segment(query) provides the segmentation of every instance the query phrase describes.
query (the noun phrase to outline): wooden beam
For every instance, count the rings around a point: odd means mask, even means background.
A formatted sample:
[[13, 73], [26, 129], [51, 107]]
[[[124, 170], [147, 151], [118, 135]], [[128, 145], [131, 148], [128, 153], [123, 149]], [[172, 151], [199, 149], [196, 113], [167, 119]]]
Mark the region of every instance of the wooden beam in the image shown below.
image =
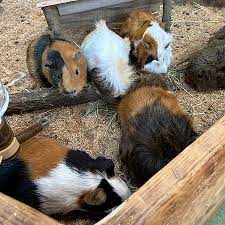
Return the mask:
[[71, 106], [86, 103], [91, 101], [95, 101], [101, 97], [96, 93], [96, 92], [93, 87], [89, 86], [85, 88], [84, 89], [84, 90], [76, 96], [72, 97], [59, 93], [56, 89], [46, 88], [38, 90], [34, 90], [29, 92], [26, 92], [10, 94], [10, 99], [9, 106], [6, 113], [7, 114], [26, 112], [43, 109], [47, 109], [65, 106]]
[[34, 209], [9, 197], [1, 193], [0, 194], [0, 224], [5, 225], [25, 225], [23, 224], [30, 225], [61, 225], [58, 222], [45, 215]]
[[59, 14], [62, 16], [62, 15], [66, 15], [83, 12], [85, 11], [89, 11], [91, 10], [105, 7], [120, 4], [126, 2], [131, 2], [134, 0], [113, 0], [109, 1], [101, 0], [96, 1], [96, 2], [92, 0], [81, 0], [83, 1], [71, 2], [70, 2], [66, 4], [62, 4], [58, 5]]
[[80, 0], [41, 0], [37, 3], [37, 7], [40, 8], [46, 7], [49, 6], [57, 5], [66, 3], [71, 2], [75, 2]]
[[93, 27], [93, 21], [97, 21], [101, 19], [105, 19], [109, 25], [112, 23], [116, 22], [117, 23], [122, 21], [132, 10], [137, 9], [148, 9], [152, 11], [158, 10], [161, 0], [140, 0], [136, 1], [128, 2], [124, 3], [110, 6], [107, 6], [103, 8], [95, 9], [88, 11], [61, 16], [59, 18], [59, 22], [65, 26], [66, 27], [74, 27], [78, 28], [85, 27], [89, 27], [87, 28]]
[[163, 21], [165, 24], [165, 30], [168, 32], [170, 32], [171, 27], [171, 23], [172, 9], [172, 0], [163, 0]]
[[108, 224], [113, 225], [163, 225], [204, 225], [208, 220], [222, 204], [225, 200], [225, 116], [213, 126], [192, 144], [188, 147], [178, 156], [154, 176], [125, 202], [117, 209], [96, 225], [104, 225]]

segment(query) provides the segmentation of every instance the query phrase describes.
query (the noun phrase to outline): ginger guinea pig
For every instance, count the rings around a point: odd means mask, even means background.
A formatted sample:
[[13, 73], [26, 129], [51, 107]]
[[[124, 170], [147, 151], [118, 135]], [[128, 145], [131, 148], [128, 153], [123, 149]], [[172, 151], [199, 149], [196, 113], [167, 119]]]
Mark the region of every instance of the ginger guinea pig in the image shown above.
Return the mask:
[[27, 64], [29, 72], [32, 77], [35, 81], [38, 86], [52, 86], [59, 89], [62, 93], [71, 95], [75, 95], [79, 93], [85, 85], [87, 80], [87, 65], [84, 57], [77, 46], [65, 40], [53, 38], [49, 35], [43, 35], [30, 42], [27, 51]]
[[[109, 29], [106, 24], [106, 21], [102, 20], [96, 24], [95, 30], [90, 33], [84, 40], [81, 46], [81, 50], [85, 57], [87, 61], [88, 66], [88, 70], [90, 74], [90, 78], [95, 85], [102, 96], [105, 100], [110, 102], [110, 98], [111, 99], [117, 98], [125, 94], [130, 87], [133, 81], [134, 72], [132, 67], [129, 63], [130, 42], [127, 38], [125, 39], [122, 38], [114, 32]], [[108, 98], [105, 97], [108, 96]]]
[[145, 86], [127, 94], [121, 101], [118, 107], [119, 118], [122, 129], [122, 136], [120, 141], [119, 152], [122, 162], [127, 168], [128, 173], [132, 176], [137, 185], [143, 185], [147, 180], [161, 169], [197, 138], [196, 137], [196, 133], [193, 128], [190, 120], [184, 112], [180, 108], [175, 95], [168, 91], [158, 87], [153, 87]]
[[123, 37], [129, 37], [132, 44], [132, 50], [130, 56], [133, 62], [137, 64], [137, 66], [144, 70], [148, 72], [157, 73], [167, 73], [169, 67], [171, 63], [172, 57], [172, 35], [164, 30], [162, 23], [158, 21], [156, 17], [151, 13], [144, 10], [136, 10], [131, 12], [127, 19], [123, 23], [119, 34]]
[[88, 154], [83, 151], [77, 150], [70, 150], [62, 146], [58, 143], [48, 138], [34, 138], [22, 144], [19, 153], [18, 158], [9, 162], [0, 165], [0, 191], [23, 202], [32, 206], [46, 214], [50, 215], [55, 214], [65, 214], [75, 210], [90, 213], [106, 213], [114, 207], [122, 203], [131, 194], [127, 186], [119, 177], [115, 176], [114, 169], [114, 165], [113, 161], [104, 157], [99, 157], [95, 159], [91, 158]]

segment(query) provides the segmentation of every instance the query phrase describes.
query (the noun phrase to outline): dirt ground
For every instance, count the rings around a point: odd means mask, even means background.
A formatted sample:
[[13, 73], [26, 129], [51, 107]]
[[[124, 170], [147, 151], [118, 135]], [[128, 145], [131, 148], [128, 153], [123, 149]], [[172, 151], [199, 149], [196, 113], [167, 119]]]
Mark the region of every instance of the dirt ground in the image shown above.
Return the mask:
[[[220, 118], [224, 115], [225, 109], [225, 91], [216, 91], [212, 93], [198, 93], [192, 90], [184, 84], [182, 76], [184, 64], [178, 64], [189, 56], [194, 51], [205, 46], [210, 36], [220, 28], [224, 26], [225, 20], [225, 9], [220, 9], [203, 6], [196, 1], [190, 1], [193, 3], [183, 4], [183, 1], [175, 1], [173, 12], [173, 25], [172, 30], [174, 37], [174, 58], [172, 67], [169, 73], [169, 78], [177, 83], [176, 91], [183, 109], [188, 112], [193, 119], [196, 129], [200, 134], [204, 132]], [[119, 173], [124, 178], [123, 174], [119, 172], [118, 153], [118, 146], [120, 138], [120, 130], [118, 124], [116, 113], [101, 101], [73, 107], [69, 107], [18, 115], [8, 116], [8, 121], [16, 133], [41, 117], [47, 117], [50, 121], [50, 127], [40, 134], [57, 140], [71, 148], [77, 148], [84, 149], [93, 156], [102, 155], [113, 159]], [[33, 82], [29, 76], [26, 66], [26, 50], [29, 42], [35, 37], [45, 32], [47, 28], [45, 19], [41, 10], [36, 8], [37, 0], [4, 0], [0, 5], [0, 69], [0, 77], [6, 85], [10, 93], [28, 90], [32, 87]], [[18, 77], [22, 78], [14, 84], [10, 83], [13, 80]], [[91, 221], [82, 221], [81, 224], [89, 224]]]

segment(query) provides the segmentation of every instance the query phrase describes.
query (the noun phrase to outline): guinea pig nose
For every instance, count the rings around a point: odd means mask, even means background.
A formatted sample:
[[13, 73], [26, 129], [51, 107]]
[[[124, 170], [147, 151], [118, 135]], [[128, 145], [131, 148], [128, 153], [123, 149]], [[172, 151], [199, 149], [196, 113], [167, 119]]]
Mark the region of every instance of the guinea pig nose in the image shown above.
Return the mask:
[[72, 95], [76, 94], [77, 90], [70, 91], [64, 90], [63, 94], [64, 93], [66, 95]]

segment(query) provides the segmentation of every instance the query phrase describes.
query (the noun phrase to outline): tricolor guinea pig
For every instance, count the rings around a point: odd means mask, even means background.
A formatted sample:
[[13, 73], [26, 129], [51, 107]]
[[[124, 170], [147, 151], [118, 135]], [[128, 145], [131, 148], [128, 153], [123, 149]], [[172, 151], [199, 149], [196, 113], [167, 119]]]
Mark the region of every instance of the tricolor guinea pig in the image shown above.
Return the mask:
[[127, 19], [123, 23], [119, 34], [123, 37], [129, 37], [132, 44], [132, 50], [130, 55], [133, 62], [136, 62], [137, 66], [142, 69], [148, 72], [157, 73], [167, 73], [169, 67], [171, 63], [172, 55], [172, 35], [164, 30], [162, 23], [158, 21], [156, 17], [151, 13], [146, 11], [140, 10], [136, 10], [131, 12]]
[[46, 86], [52, 86], [59, 89], [62, 93], [71, 95], [75, 95], [79, 93], [86, 84], [87, 76], [87, 66], [86, 61], [84, 57], [77, 46], [65, 40], [53, 38], [49, 35], [43, 35], [30, 42], [27, 51], [27, 64], [29, 72], [32, 77], [36, 83], [39, 87]]
[[122, 136], [120, 142], [119, 151], [122, 162], [127, 167], [127, 171], [138, 185], [142, 185], [152, 176], [156, 173], [168, 163], [190, 144], [196, 139], [196, 133], [193, 128], [190, 120], [184, 112], [179, 107], [176, 96], [170, 92], [159, 87], [153, 87], [145, 86], [136, 89], [136, 90], [127, 94], [121, 101], [118, 107], [119, 118], [122, 129]]
[[[113, 99], [125, 94], [131, 85], [133, 80], [133, 74], [134, 74], [132, 66], [129, 65], [129, 61], [130, 43], [128, 39], [124, 39], [112, 31], [108, 28], [105, 21], [102, 20], [96, 24], [96, 29], [89, 34], [84, 40], [81, 46], [81, 50], [87, 60], [88, 68], [92, 81], [98, 89], [101, 94], [103, 98], [107, 100], [111, 98]], [[105, 98], [106, 95], [110, 98]]]
[[114, 165], [113, 161], [104, 157], [99, 157], [95, 159], [91, 158], [88, 154], [83, 151], [75, 150], [68, 150], [55, 141], [48, 138], [36, 138], [28, 141], [22, 144], [17, 159], [4, 163], [0, 165], [0, 191], [25, 203], [30, 205], [48, 215], [57, 214], [65, 214], [74, 211], [81, 211], [91, 213], [107, 212], [114, 207], [122, 203], [131, 194], [126, 184], [114, 174]]

